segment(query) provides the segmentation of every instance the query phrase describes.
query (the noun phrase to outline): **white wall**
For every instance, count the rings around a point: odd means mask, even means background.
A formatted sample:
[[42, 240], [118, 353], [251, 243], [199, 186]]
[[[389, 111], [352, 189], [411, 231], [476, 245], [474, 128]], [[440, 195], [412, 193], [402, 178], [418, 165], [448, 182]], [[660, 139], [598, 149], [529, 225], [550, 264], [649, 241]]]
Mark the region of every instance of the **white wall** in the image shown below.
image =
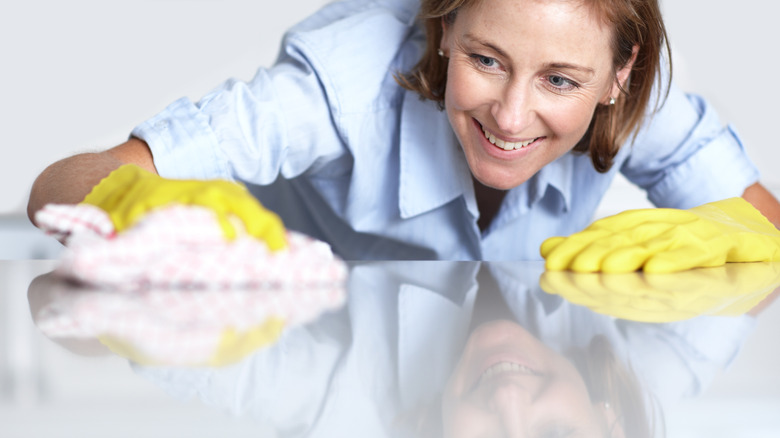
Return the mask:
[[[780, 150], [774, 128], [780, 125], [776, 119], [780, 112], [775, 105], [780, 99], [780, 86], [773, 85], [772, 76], [780, 67], [780, 61], [775, 46], [780, 39], [780, 29], [773, 17], [780, 11], [780, 3], [757, 0], [730, 1], [726, 0], [660, 0], [673, 52], [674, 80], [685, 90], [703, 95], [716, 107], [723, 123], [732, 123], [743, 139], [746, 149], [761, 173], [761, 182], [780, 198], [780, 174], [774, 169], [780, 161]], [[619, 177], [603, 201], [596, 215], [603, 216], [627, 209], [651, 206], [643, 193]]]
[[687, 89], [701, 93], [716, 105], [724, 121], [732, 122], [743, 137], [750, 155], [762, 171], [763, 179], [774, 188], [780, 185], [780, 177], [774, 168], [780, 160], [780, 152], [775, 129], [778, 125], [777, 117], [780, 113], [776, 105], [780, 100], [780, 86], [774, 84], [773, 77], [780, 67], [776, 46], [780, 38], [780, 28], [776, 19], [780, 4], [759, 0], [728, 1], [724, 0], [667, 0], [663, 2], [670, 39], [676, 52], [676, 73], [680, 83]]
[[[262, 0], [30, 0], [0, 2], [0, 138], [4, 155], [0, 163], [0, 214], [22, 214], [33, 178], [49, 163], [77, 152], [102, 149], [122, 142], [133, 126], [183, 95], [196, 99], [229, 76], [248, 80], [258, 66], [271, 64], [283, 30], [318, 7], [326, 0], [266, 1]], [[780, 177], [772, 170], [780, 155], [780, 148], [775, 147], [775, 102], [780, 101], [780, 89], [774, 81], [779, 62], [773, 47], [780, 37], [780, 28], [772, 21], [780, 7], [767, 1], [684, 0], [663, 3], [671, 38], [678, 55], [676, 66], [679, 82], [687, 89], [703, 93], [716, 104], [724, 120], [735, 123], [770, 188], [780, 187]], [[641, 196], [622, 186], [605, 203], [618, 206], [642, 201]]]
[[247, 81], [260, 65], [270, 65], [275, 58], [281, 36], [286, 28], [325, 4], [325, 0], [270, 1], [266, 0], [29, 0], [0, 2], [0, 140], [4, 156], [0, 163], [0, 214], [24, 212], [29, 189], [35, 177], [51, 162], [78, 152], [103, 149], [121, 143], [136, 124], [153, 115], [175, 99], [186, 96], [196, 99], [230, 76]]

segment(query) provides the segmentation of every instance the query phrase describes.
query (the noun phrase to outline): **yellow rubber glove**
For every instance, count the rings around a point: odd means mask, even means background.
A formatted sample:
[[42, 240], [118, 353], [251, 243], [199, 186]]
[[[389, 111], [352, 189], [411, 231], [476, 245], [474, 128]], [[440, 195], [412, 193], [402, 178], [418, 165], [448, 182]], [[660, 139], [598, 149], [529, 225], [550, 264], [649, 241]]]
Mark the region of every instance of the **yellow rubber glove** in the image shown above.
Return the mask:
[[554, 237], [543, 242], [540, 251], [546, 262], [547, 270], [572, 270], [578, 272], [603, 272], [612, 273], [629, 272], [640, 269], [653, 273], [663, 273], [679, 271], [700, 267], [714, 267], [730, 262], [780, 261], [780, 232], [757, 210], [743, 198], [730, 198], [686, 210], [660, 208], [631, 210], [596, 221], [584, 230], [567, 237]]
[[703, 315], [734, 316], [747, 313], [780, 286], [780, 262], [760, 263], [731, 263], [716, 267], [690, 270], [682, 272], [663, 274], [636, 272], [616, 274], [582, 273], [567, 271], [546, 271], [540, 278], [540, 286], [546, 292], [559, 295], [572, 303], [588, 307], [595, 312], [633, 321], [660, 323], [684, 320]]
[[247, 233], [265, 242], [272, 251], [287, 247], [284, 224], [276, 214], [264, 208], [242, 185], [224, 180], [175, 180], [162, 178], [135, 165], [123, 165], [111, 173], [92, 189], [82, 202], [99, 207], [108, 213], [117, 231], [120, 232], [132, 226], [146, 213], [156, 208], [173, 204], [202, 206], [211, 209], [217, 216], [226, 238], [231, 239], [235, 238], [237, 233], [230, 221], [232, 215], [241, 220]]

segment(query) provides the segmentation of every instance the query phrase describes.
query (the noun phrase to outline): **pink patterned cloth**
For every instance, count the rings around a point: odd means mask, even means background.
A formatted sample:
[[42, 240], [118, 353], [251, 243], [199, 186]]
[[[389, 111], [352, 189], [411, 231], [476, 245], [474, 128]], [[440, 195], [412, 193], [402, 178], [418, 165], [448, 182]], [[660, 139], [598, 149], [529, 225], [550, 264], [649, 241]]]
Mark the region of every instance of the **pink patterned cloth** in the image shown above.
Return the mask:
[[347, 271], [344, 262], [333, 255], [328, 244], [288, 230], [288, 248], [274, 252], [269, 250], [263, 241], [242, 233], [233, 240], [226, 240], [214, 214], [204, 207], [176, 205], [150, 211], [138, 223], [122, 232], [116, 232], [110, 219], [103, 210], [89, 204], [67, 205], [49, 204], [36, 214], [36, 221], [43, 230], [66, 244], [67, 248], [57, 269], [58, 274], [91, 285], [129, 290], [148, 288], [317, 288], [343, 285]]

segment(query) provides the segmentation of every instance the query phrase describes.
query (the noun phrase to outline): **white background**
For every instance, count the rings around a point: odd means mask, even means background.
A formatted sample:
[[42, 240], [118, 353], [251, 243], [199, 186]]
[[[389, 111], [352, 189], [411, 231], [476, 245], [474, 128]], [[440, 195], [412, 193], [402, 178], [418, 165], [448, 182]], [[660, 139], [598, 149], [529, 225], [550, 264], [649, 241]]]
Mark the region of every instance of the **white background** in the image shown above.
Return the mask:
[[[3, 153], [0, 163], [0, 215], [18, 215], [24, 212], [30, 187], [35, 177], [51, 162], [78, 152], [101, 150], [123, 142], [132, 128], [181, 96], [196, 99], [230, 76], [247, 81], [258, 67], [273, 63], [282, 33], [290, 25], [316, 9], [324, 0], [269, 1], [265, 0], [47, 0], [7, 1], [0, 3], [0, 139]], [[775, 74], [780, 64], [774, 47], [780, 38], [780, 31], [774, 19], [780, 7], [765, 1], [686, 0], [663, 2], [667, 24], [675, 52], [677, 81], [687, 90], [703, 94], [715, 104], [724, 122], [734, 123], [743, 137], [750, 154], [762, 172], [762, 180], [773, 190], [780, 185], [774, 166], [780, 156], [776, 143], [776, 102], [780, 100], [780, 91]], [[619, 181], [617, 190], [605, 201], [607, 211], [643, 204], [643, 194], [626, 189]]]

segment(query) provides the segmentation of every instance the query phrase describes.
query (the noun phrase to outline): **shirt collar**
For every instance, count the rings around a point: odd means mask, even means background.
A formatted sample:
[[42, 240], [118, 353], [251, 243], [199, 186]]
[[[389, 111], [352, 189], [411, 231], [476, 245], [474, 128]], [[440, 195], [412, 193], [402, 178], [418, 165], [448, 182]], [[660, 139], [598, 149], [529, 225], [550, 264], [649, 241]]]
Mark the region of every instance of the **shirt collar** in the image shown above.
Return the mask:
[[529, 198], [527, 208], [540, 201], [546, 194], [548, 187], [557, 191], [563, 204], [563, 211], [568, 211], [570, 206], [574, 168], [574, 152], [568, 152], [551, 163], [543, 167], [537, 174], [535, 180], [535, 187], [533, 191], [533, 196]]
[[547, 197], [545, 201], [546, 206], [558, 205], [557, 211], [565, 212], [569, 210], [571, 198], [575, 159], [572, 153], [568, 153], [544, 167], [527, 181], [509, 192], [503, 202], [500, 213], [492, 227], [497, 227], [512, 221], [518, 217], [527, 213], [538, 203]]
[[400, 150], [399, 205], [401, 217], [405, 219], [433, 210], [451, 201], [459, 196], [464, 195], [469, 212], [476, 217], [477, 211], [470, 171], [445, 112], [438, 109], [435, 102], [428, 100], [421, 100], [415, 92], [407, 90], [404, 96], [402, 108], [400, 134]]

